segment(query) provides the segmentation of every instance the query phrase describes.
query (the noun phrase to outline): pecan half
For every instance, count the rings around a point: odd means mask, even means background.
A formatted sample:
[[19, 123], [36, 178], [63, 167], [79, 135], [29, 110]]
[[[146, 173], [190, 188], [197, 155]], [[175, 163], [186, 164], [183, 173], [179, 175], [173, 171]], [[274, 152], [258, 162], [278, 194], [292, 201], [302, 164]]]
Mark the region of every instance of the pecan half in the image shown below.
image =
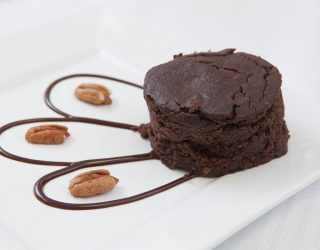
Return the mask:
[[109, 105], [113, 102], [112, 101], [110, 97], [110, 91], [105, 87], [101, 85], [95, 84], [91, 84], [87, 83], [87, 84], [84, 83], [80, 85], [75, 89], [75, 96], [80, 100], [91, 104], [98, 105]]
[[73, 196], [78, 197], [88, 197], [103, 193], [110, 190], [117, 184], [119, 180], [109, 174], [111, 173], [107, 170], [94, 170], [92, 171], [86, 172], [78, 175], [73, 178], [70, 182], [69, 186], [69, 190]]
[[28, 129], [25, 135], [25, 139], [30, 143], [41, 144], [59, 144], [63, 143], [66, 138], [70, 135], [68, 132], [68, 128], [64, 126], [60, 125], [42, 125], [40, 126], [32, 127]]

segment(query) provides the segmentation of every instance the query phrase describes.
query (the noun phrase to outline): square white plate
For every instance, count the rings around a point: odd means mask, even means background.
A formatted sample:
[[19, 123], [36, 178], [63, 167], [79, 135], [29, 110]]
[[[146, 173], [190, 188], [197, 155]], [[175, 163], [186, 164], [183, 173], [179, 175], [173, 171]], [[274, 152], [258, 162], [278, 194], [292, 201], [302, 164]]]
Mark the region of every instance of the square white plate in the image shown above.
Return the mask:
[[[1, 107], [0, 124], [31, 117], [58, 116], [45, 106], [42, 95], [47, 85], [53, 80], [65, 74], [80, 72], [100, 73], [142, 83], [144, 74], [149, 67], [169, 60], [172, 54], [183, 51], [190, 52], [194, 50], [218, 49], [235, 46], [242, 50], [261, 55], [279, 67], [284, 77], [283, 89], [286, 108], [286, 118], [290, 132], [289, 152], [286, 156], [259, 167], [216, 179], [197, 178], [156, 196], [135, 203], [113, 208], [89, 211], [66, 211], [45, 206], [36, 200], [32, 192], [34, 182], [43, 175], [59, 168], [20, 163], [1, 157], [2, 179], [0, 183], [1, 205], [0, 212], [0, 249], [210, 249], [282, 201], [320, 177], [319, 159], [320, 145], [320, 135], [316, 132], [320, 126], [319, 106], [300, 97], [290, 83], [303, 78], [305, 65], [296, 64], [287, 57], [297, 43], [285, 44], [283, 35], [279, 43], [273, 43], [279, 36], [280, 32], [276, 27], [287, 24], [285, 18], [279, 25], [280, 12], [274, 11], [275, 18], [266, 24], [259, 23], [263, 28], [267, 25], [272, 31], [259, 38], [259, 31], [242, 36], [237, 28], [245, 27], [245, 31], [254, 30], [258, 25], [234, 12], [236, 23], [228, 22], [229, 5], [223, 6], [213, 15], [205, 8], [189, 3], [182, 12], [178, 3], [149, 5], [143, 1], [125, 4], [110, 3], [106, 5], [97, 1], [88, 8], [70, 13], [51, 22], [39, 23], [14, 34], [9, 34], [0, 38], [0, 68], [5, 69], [0, 76], [0, 103]], [[148, 141], [143, 140], [135, 133], [122, 130], [83, 124], [64, 123], [70, 128], [71, 136], [65, 144], [56, 147], [27, 144], [24, 140], [24, 132], [29, 126], [21, 126], [8, 131], [0, 137], [0, 143], [7, 150], [23, 156], [50, 160], [77, 160], [148, 152], [150, 148]], [[149, 121], [141, 91], [105, 80], [83, 78], [64, 82], [53, 91], [53, 102], [64, 111], [78, 115], [137, 124]], [[182, 172], [169, 170], [156, 160], [107, 167], [120, 180], [118, 188], [111, 192], [88, 200], [92, 202], [101, 201], [134, 194], [182, 176]], [[114, 105], [106, 108], [94, 107], [78, 102], [73, 96], [73, 89], [79, 82], [95, 82], [107, 85], [113, 92]], [[68, 182], [74, 173], [51, 182], [46, 190], [50, 196], [63, 201], [78, 202], [67, 191]], [[274, 9], [267, 5], [256, 5], [256, 11], [261, 15]], [[297, 55], [297, 59], [310, 58], [309, 65], [320, 58], [312, 58], [307, 51]], [[290, 26], [286, 30], [289, 38], [294, 29]], [[225, 35], [217, 41], [216, 34]], [[308, 79], [311, 83], [314, 75], [310, 74]], [[262, 45], [267, 36], [269, 43]], [[162, 18], [165, 9], [167, 18]], [[142, 15], [142, 8], [148, 9]], [[206, 31], [214, 29], [215, 34]], [[226, 27], [231, 33], [225, 33]], [[188, 30], [180, 28], [187, 26]]]

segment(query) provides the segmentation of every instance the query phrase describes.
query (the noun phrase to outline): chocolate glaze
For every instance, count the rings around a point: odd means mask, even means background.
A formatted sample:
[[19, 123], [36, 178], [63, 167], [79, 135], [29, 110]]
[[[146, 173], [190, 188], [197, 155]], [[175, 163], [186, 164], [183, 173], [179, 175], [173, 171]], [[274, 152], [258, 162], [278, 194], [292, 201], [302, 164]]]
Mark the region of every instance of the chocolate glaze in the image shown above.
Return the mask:
[[[83, 168], [106, 165], [109, 165], [155, 159], [159, 159], [153, 151], [143, 154], [125, 156], [109, 158], [95, 159], [74, 162], [48, 161], [27, 158], [13, 154], [7, 151], [0, 146], [0, 155], [17, 161], [34, 164], [50, 166], [65, 166], [65, 168], [60, 169], [43, 176], [34, 184], [34, 193], [37, 199], [46, 205], [62, 209], [77, 210], [84, 210], [104, 208], [122, 205], [140, 200], [154, 195], [167, 190], [176, 186], [195, 177], [195, 175], [191, 173], [184, 174], [184, 176], [166, 184], [151, 190], [129, 197], [104, 202], [77, 204], [61, 202], [50, 198], [44, 193], [44, 188], [47, 183], [54, 179]], [[143, 87], [137, 84], [127, 81], [108, 76], [93, 74], [72, 74], [60, 78], [51, 83], [46, 90], [44, 97], [46, 105], [52, 110], [63, 117], [56, 117], [34, 118], [15, 121], [5, 125], [0, 128], [0, 135], [7, 130], [20, 125], [41, 122], [76, 122], [93, 124], [130, 130], [139, 132], [143, 138], [148, 137], [145, 133], [144, 124], [138, 126], [134, 125], [84, 117], [79, 117], [68, 114], [57, 108], [52, 102], [50, 97], [52, 89], [59, 83], [70, 78], [85, 77], [91, 77], [105, 79], [114, 81], [138, 88], [143, 89]]]

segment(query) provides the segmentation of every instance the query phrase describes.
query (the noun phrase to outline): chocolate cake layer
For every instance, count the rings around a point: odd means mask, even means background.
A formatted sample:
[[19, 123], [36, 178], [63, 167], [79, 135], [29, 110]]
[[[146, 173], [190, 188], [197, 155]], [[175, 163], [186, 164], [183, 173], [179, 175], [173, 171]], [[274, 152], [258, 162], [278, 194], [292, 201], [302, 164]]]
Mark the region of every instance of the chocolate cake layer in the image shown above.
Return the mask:
[[259, 165], [287, 153], [288, 131], [284, 119], [284, 109], [281, 91], [281, 76], [278, 70], [269, 63], [258, 57], [243, 53], [235, 53], [233, 49], [228, 49], [217, 53], [201, 53], [177, 57], [172, 61], [153, 68], [146, 74], [144, 95], [148, 105], [151, 121], [151, 131], [150, 138], [152, 147], [164, 164], [171, 168], [179, 168], [194, 172], [202, 176], [218, 176]]

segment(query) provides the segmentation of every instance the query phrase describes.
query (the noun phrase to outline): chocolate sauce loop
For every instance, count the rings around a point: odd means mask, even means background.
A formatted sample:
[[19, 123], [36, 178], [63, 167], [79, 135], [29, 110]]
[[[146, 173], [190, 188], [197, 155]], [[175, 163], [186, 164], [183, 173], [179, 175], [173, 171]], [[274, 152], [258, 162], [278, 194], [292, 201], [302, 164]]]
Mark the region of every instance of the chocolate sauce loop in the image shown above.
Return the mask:
[[[50, 166], [65, 166], [65, 168], [60, 169], [43, 176], [34, 184], [34, 193], [37, 199], [46, 205], [58, 208], [72, 210], [84, 210], [104, 208], [121, 205], [137, 201], [151, 196], [167, 190], [176, 186], [195, 177], [191, 172], [184, 175], [184, 176], [166, 184], [151, 190], [132, 196], [128, 197], [104, 202], [77, 204], [61, 202], [50, 198], [45, 194], [44, 189], [45, 185], [52, 180], [67, 174], [83, 168], [87, 168], [96, 166], [109, 165], [139, 161], [157, 159], [157, 157], [152, 151], [148, 153], [135, 155], [107, 158], [87, 160], [76, 162], [47, 161], [27, 158], [10, 153], [0, 146], [0, 155], [17, 161], [34, 164]], [[15, 121], [7, 124], [0, 128], [0, 135], [7, 130], [14, 127], [26, 124], [41, 122], [76, 122], [92, 124], [130, 130], [140, 132], [140, 126], [110, 121], [91, 118], [73, 116], [64, 112], [56, 107], [51, 100], [51, 92], [56, 85], [68, 79], [82, 77], [90, 77], [110, 80], [141, 89], [144, 88], [138, 84], [108, 76], [93, 74], [83, 73], [64, 76], [52, 82], [45, 91], [44, 99], [47, 106], [52, 110], [63, 117], [54, 117], [34, 118]]]
[[74, 163], [67, 167], [50, 173], [40, 178], [36, 183], [34, 187], [34, 193], [37, 199], [43, 203], [57, 208], [72, 210], [84, 210], [105, 208], [110, 207], [117, 206], [137, 201], [154, 195], [169, 189], [182, 183], [194, 177], [193, 175], [187, 174], [180, 178], [161, 186], [156, 188], [139, 194], [124, 198], [109, 201], [93, 203], [87, 203], [83, 204], [75, 203], [68, 203], [55, 200], [48, 197], [44, 192], [44, 186], [50, 181], [56, 178], [83, 168], [93, 167], [94, 166], [109, 165], [139, 161], [154, 159], [157, 157], [151, 151], [150, 153], [120, 157], [100, 159], [91, 160]]
[[[85, 73], [81, 73], [77, 74], [73, 74], [62, 77], [57, 79], [50, 84], [47, 88], [44, 95], [45, 102], [48, 107], [56, 113], [65, 117], [75, 117], [71, 115], [64, 112], [59, 109], [52, 103], [51, 98], [51, 93], [55, 86], [63, 81], [73, 78], [86, 77], [98, 78], [117, 82], [131, 86], [137, 88], [142, 89], [144, 88], [140, 85], [124, 80], [108, 76], [95, 74]], [[110, 125], [115, 123], [114, 122], [110, 122]]]

